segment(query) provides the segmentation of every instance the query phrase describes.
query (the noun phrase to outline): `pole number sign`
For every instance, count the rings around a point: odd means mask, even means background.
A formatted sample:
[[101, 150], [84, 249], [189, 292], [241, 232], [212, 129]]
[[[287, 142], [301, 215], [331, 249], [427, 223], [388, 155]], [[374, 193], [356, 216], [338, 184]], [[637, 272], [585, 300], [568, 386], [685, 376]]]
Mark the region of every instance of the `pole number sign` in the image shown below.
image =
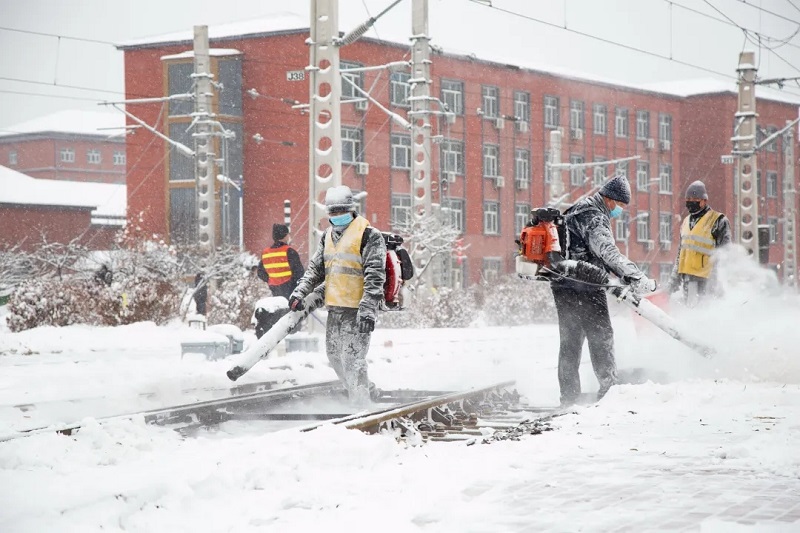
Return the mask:
[[287, 81], [305, 81], [305, 70], [295, 70], [293, 71], [286, 71], [286, 77]]

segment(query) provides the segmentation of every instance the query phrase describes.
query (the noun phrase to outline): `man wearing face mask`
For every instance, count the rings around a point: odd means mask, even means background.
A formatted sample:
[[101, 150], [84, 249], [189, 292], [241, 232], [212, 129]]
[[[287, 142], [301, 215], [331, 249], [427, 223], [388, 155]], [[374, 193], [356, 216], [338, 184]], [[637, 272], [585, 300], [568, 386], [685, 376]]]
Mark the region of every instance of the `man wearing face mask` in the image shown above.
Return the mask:
[[693, 181], [686, 190], [686, 206], [689, 213], [681, 225], [681, 240], [668, 288], [670, 292], [682, 291], [685, 301], [690, 305], [696, 304], [698, 299], [709, 293], [718, 292], [713, 265], [713, 254], [716, 249], [732, 242], [729, 220], [724, 215], [708, 207], [708, 194], [703, 181]]
[[326, 352], [331, 365], [344, 385], [352, 402], [358, 405], [366, 405], [377, 390], [368, 378], [366, 357], [375, 323], [377, 310], [384, 294], [386, 246], [381, 232], [371, 226], [366, 218], [358, 215], [352, 192], [347, 186], [330, 187], [326, 192], [325, 203], [331, 225], [324, 233], [308, 265], [306, 272], [289, 298], [290, 310], [303, 310], [303, 298], [325, 281], [325, 303], [328, 309], [326, 332]]
[[[571, 405], [577, 400], [581, 392], [579, 369], [584, 339], [587, 339], [592, 365], [599, 384], [598, 399], [603, 397], [617, 381], [612, 329], [606, 293], [602, 287], [564, 279], [551, 282], [559, 323], [560, 343], [558, 373], [562, 406]], [[632, 198], [628, 181], [624, 176], [618, 175], [609, 181], [595, 194], [577, 202], [564, 213], [567, 233], [567, 258], [585, 261], [612, 273], [630, 285], [636, 294], [645, 294], [655, 290], [655, 282], [647, 278], [639, 268], [619, 251], [612, 233], [610, 219], [619, 217]]]

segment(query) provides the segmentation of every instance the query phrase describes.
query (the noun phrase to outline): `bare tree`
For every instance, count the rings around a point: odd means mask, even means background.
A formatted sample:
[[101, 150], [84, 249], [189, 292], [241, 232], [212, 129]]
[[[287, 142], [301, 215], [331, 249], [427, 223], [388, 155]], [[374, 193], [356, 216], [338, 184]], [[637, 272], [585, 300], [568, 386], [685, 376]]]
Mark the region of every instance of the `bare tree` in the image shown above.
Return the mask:
[[423, 265], [415, 264], [415, 276], [411, 279], [410, 289], [414, 290], [418, 288], [425, 277], [426, 272], [438, 262], [449, 261], [456, 247], [456, 242], [459, 238], [461, 233], [448, 217], [434, 213], [417, 217], [410, 214], [405, 221], [394, 225], [405, 241], [412, 257], [423, 257], [427, 260]]

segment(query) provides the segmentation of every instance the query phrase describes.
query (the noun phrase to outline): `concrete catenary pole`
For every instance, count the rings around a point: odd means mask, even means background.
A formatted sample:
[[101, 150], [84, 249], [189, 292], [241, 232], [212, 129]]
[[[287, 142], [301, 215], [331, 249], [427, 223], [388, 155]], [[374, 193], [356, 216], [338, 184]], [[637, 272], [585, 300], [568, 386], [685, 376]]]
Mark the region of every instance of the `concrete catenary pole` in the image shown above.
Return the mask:
[[211, 119], [213, 92], [209, 49], [208, 26], [194, 26], [194, 59], [195, 102], [193, 118], [195, 122], [193, 133], [195, 153], [195, 176], [197, 196], [198, 243], [206, 252], [213, 252], [216, 244], [215, 231], [216, 224], [215, 215], [215, 155], [213, 147], [213, 135]]
[[339, 37], [338, 12], [338, 0], [311, 0], [310, 8], [310, 63], [308, 67], [310, 82], [309, 113], [310, 117], [309, 176], [309, 218], [308, 251], [309, 257], [313, 254], [323, 231], [322, 223], [327, 217], [324, 205], [324, 196], [328, 188], [341, 185], [342, 181], [341, 156], [341, 122], [340, 117], [341, 83], [339, 61], [339, 48], [334, 41]]
[[757, 175], [757, 159], [755, 148], [757, 125], [756, 100], [754, 88], [756, 75], [755, 54], [751, 51], [745, 51], [740, 54], [738, 69], [738, 105], [736, 115], [736, 129], [732, 139], [734, 146], [733, 154], [737, 157], [738, 181], [736, 192], [738, 223], [738, 241], [754, 259], [758, 257], [758, 240], [757, 236], [758, 214], [758, 202], [756, 182]]
[[561, 204], [561, 199], [565, 193], [565, 187], [562, 179], [561, 158], [561, 150], [562, 134], [561, 129], [557, 128], [550, 131], [550, 164], [552, 165], [550, 171], [550, 201], [553, 207], [560, 208]]
[[[783, 137], [784, 159], [784, 175], [783, 179], [784, 193], [784, 203], [785, 215], [783, 236], [784, 250], [783, 274], [785, 284], [797, 290], [797, 258], [796, 247], [797, 243], [796, 234], [797, 211], [796, 200], [794, 150], [794, 139], [792, 127], [789, 127]], [[791, 124], [791, 121], [787, 121], [787, 126]]]
[[[411, 127], [412, 146], [411, 179], [412, 220], [416, 221], [423, 216], [433, 216], [431, 194], [431, 132], [430, 113], [431, 79], [430, 38], [428, 34], [429, 18], [428, 0], [412, 0], [412, 38], [411, 74], [410, 83], [412, 88], [411, 95]], [[431, 260], [429, 252], [416, 248], [413, 260], [418, 269]], [[432, 270], [430, 265], [425, 271], [424, 284], [428, 287], [432, 287]]]

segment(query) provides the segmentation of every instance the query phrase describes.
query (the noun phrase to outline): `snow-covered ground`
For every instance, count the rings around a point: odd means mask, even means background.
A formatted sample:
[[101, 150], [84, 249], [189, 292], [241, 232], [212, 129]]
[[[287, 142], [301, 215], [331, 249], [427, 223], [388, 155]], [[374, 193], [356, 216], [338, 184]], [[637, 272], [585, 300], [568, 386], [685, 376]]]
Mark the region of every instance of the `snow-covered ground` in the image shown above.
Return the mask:
[[[92, 417], [132, 412], [221, 395], [231, 385], [225, 376], [228, 362], [179, 357], [184, 326], [157, 327], [147, 323], [115, 328], [44, 328], [13, 334], [0, 328], [0, 435], [51, 424], [82, 421], [83, 429], [69, 437], [48, 432], [0, 443], [0, 532], [83, 531], [349, 531], [503, 532], [508, 531], [800, 531], [800, 328], [800, 306], [796, 297], [768, 291], [769, 278], [736, 287], [737, 272], [731, 271], [729, 292], [721, 304], [692, 313], [675, 311], [683, 325], [713, 342], [719, 350], [714, 358], [705, 360], [660, 332], [640, 327], [623, 308], [614, 310], [619, 368], [642, 368], [650, 383], [617, 386], [600, 402], [554, 420], [552, 432], [492, 444], [432, 443], [413, 448], [386, 436], [370, 436], [330, 425], [306, 434], [291, 430], [265, 434], [256, 423], [231, 422], [192, 438], [133, 419], [98, 425]], [[556, 369], [558, 334], [555, 324], [530, 327], [375, 331], [370, 356], [371, 377], [381, 388], [459, 389], [512, 379], [533, 405], [555, 405], [558, 400]], [[322, 353], [292, 353], [259, 363], [240, 383], [278, 379], [306, 383], [335, 378]], [[581, 372], [585, 390], [597, 390], [586, 355]]]

